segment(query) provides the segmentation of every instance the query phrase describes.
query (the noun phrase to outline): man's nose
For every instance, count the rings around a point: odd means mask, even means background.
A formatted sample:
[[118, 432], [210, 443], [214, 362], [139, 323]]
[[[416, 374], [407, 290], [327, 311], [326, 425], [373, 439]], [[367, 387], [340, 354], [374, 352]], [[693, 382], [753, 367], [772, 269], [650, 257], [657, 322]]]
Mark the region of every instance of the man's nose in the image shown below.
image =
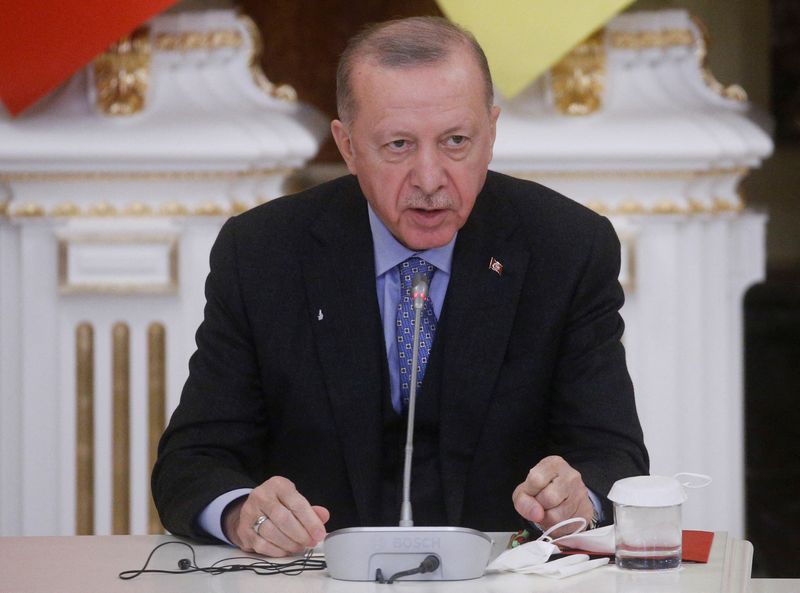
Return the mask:
[[430, 147], [420, 147], [417, 152], [412, 171], [411, 181], [414, 186], [419, 189], [427, 195], [432, 195], [446, 185], [447, 181], [446, 169], [443, 161], [443, 157], [436, 148]]

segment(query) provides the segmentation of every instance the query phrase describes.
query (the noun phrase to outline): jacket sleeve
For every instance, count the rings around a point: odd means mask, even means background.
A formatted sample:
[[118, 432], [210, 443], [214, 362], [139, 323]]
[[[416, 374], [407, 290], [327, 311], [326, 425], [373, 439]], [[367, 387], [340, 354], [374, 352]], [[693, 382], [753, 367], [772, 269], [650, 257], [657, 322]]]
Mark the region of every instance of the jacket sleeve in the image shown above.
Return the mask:
[[158, 457], [152, 475], [152, 493], [163, 524], [170, 532], [204, 541], [216, 541], [198, 527], [197, 516], [219, 494], [238, 488], [255, 487], [263, 463], [262, 454], [266, 433], [264, 394], [260, 381], [257, 360], [240, 287], [235, 230], [237, 219], [231, 219], [222, 228], [210, 255], [210, 272], [206, 281], [204, 319], [196, 334], [197, 349], [189, 361], [189, 374], [178, 405], [159, 444]]
[[605, 524], [613, 521], [612, 507], [606, 496], [615, 481], [623, 477], [648, 473], [649, 460], [636, 410], [633, 387], [626, 367], [624, 347], [621, 341], [624, 324], [619, 312], [624, 302], [624, 295], [618, 280], [620, 265], [620, 245], [614, 229], [607, 219], [602, 218], [596, 227], [592, 244], [573, 296], [569, 315], [560, 347], [553, 388], [554, 401], [551, 410], [550, 436], [552, 448], [581, 473], [585, 484], [601, 497]]

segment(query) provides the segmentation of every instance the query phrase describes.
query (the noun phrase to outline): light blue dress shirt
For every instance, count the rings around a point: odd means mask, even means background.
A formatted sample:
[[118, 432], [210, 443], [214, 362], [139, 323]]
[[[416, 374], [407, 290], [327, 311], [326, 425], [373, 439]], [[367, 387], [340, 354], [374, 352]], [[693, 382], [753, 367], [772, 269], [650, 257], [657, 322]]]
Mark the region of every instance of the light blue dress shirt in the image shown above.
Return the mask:
[[[392, 406], [399, 414], [401, 407], [399, 362], [397, 354], [395, 335], [396, 311], [400, 298], [400, 275], [397, 266], [410, 257], [418, 256], [436, 267], [430, 286], [430, 297], [437, 320], [441, 317], [442, 309], [451, 274], [453, 251], [457, 234], [446, 245], [423, 251], [413, 251], [398, 242], [375, 213], [369, 205], [368, 209], [369, 221], [373, 240], [376, 278], [376, 291], [382, 322], [388, 363]], [[228, 492], [218, 497], [203, 510], [198, 518], [200, 527], [211, 535], [230, 544], [223, 532], [221, 522], [223, 512], [228, 505], [237, 499], [248, 494], [252, 489], [244, 488]], [[601, 508], [598, 497], [590, 490], [589, 494], [595, 509], [601, 513]]]

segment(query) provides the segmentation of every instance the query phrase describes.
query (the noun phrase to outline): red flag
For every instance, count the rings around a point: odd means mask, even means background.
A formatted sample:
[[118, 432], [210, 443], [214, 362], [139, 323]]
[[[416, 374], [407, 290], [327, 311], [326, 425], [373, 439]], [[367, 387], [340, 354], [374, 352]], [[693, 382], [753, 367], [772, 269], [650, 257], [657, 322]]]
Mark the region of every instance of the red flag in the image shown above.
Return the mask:
[[114, 42], [132, 31], [143, 22], [174, 4], [177, 0], [6, 0], [0, 9], [0, 98], [12, 114], [18, 114], [66, 80]]

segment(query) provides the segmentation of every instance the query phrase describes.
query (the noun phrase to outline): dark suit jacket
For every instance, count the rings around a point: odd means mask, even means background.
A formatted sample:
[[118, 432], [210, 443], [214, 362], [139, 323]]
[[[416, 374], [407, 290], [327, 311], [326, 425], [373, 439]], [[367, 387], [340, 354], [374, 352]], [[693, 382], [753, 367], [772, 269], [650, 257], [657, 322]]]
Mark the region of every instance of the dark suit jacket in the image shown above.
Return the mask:
[[[153, 478], [153, 494], [165, 527], [174, 533], [207, 539], [196, 527], [196, 516], [214, 497], [238, 487], [254, 487], [273, 474], [288, 477], [311, 502], [331, 509], [329, 528], [378, 524], [380, 508], [381, 410], [387, 387], [385, 346], [376, 295], [373, 250], [366, 203], [355, 178], [345, 177], [292, 196], [276, 200], [227, 221], [212, 251], [204, 320], [197, 333], [198, 349], [190, 361], [190, 374], [178, 406], [162, 439]], [[648, 462], [621, 343], [623, 294], [618, 282], [619, 242], [608, 220], [540, 185], [490, 172], [467, 223], [459, 232], [454, 251], [452, 273], [437, 333], [440, 349], [429, 363], [441, 378], [439, 462], [448, 523], [486, 530], [516, 529], [520, 521], [513, 508], [511, 492], [542, 457], [559, 453], [581, 473], [586, 484], [603, 497], [618, 478], [648, 472]], [[503, 264], [502, 275], [488, 269], [492, 256]], [[612, 520], [612, 510], [604, 499], [605, 517]]]

